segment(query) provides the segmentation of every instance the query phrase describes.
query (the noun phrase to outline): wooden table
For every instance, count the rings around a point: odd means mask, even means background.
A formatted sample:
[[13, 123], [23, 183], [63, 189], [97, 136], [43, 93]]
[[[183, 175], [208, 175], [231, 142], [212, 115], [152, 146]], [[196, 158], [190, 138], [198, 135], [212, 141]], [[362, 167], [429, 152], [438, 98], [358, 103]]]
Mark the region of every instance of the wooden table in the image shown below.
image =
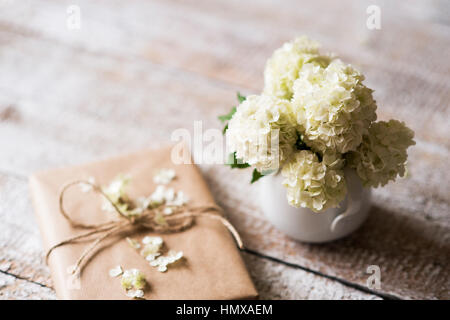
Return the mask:
[[[248, 186], [250, 171], [231, 170], [219, 165], [200, 165], [218, 203], [225, 208], [229, 218], [237, 227], [248, 247], [291, 263], [290, 267], [247, 254], [243, 256], [262, 298], [279, 299], [369, 299], [392, 298], [450, 299], [450, 293], [450, 171], [447, 164], [450, 154], [450, 80], [450, 36], [449, 3], [444, 1], [390, 2], [362, 1], [259, 1], [159, 0], [152, 1], [70, 0], [27, 1], [0, 0], [0, 299], [55, 299], [49, 272], [43, 261], [40, 237], [29, 198], [27, 179], [36, 170], [81, 163], [167, 143], [173, 130], [184, 127], [192, 131], [195, 120], [203, 120], [203, 130], [220, 127], [216, 116], [225, 113], [235, 102], [235, 92], [258, 93], [262, 89], [264, 63], [274, 49], [295, 36], [306, 34], [322, 43], [325, 51], [334, 51], [346, 61], [356, 65], [365, 73], [368, 86], [374, 88], [381, 119], [398, 118], [415, 130], [417, 145], [410, 149], [409, 177], [374, 191], [372, 214], [362, 228], [346, 239], [323, 245], [302, 244], [288, 238], [271, 226], [264, 218], [256, 200], [257, 188]], [[370, 30], [366, 27], [367, 7], [374, 2], [381, 10], [381, 30]], [[381, 270], [381, 289], [367, 289], [367, 268], [377, 264]], [[81, 11], [81, 29], [67, 28], [68, 8], [74, 3]]]

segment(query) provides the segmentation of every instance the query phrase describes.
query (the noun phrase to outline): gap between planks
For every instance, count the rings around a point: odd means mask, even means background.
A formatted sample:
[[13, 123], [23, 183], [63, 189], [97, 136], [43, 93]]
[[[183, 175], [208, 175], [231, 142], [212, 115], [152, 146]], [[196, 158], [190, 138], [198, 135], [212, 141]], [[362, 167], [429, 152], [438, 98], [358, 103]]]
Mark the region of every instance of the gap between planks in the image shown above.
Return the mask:
[[0, 273], [1, 273], [5, 275], [10, 276], [16, 279], [25, 281], [39, 286], [44, 288], [48, 288], [49, 289], [54, 290], [53, 287], [47, 286], [46, 284], [35, 281], [26, 277], [23, 277], [19, 275], [3, 270], [0, 269]]

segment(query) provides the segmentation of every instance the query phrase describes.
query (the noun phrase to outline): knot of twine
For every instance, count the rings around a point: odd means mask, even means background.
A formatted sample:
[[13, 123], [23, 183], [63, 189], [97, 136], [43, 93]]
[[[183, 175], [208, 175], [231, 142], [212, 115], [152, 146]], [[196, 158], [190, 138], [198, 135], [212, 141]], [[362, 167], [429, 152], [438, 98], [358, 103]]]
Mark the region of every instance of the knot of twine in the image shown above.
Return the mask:
[[[223, 210], [215, 204], [199, 206], [185, 206], [177, 208], [172, 214], [164, 217], [165, 223], [158, 223], [155, 218], [157, 214], [161, 214], [167, 205], [163, 204], [155, 208], [147, 208], [141, 213], [137, 215], [128, 215], [124, 214], [102, 189], [100, 186], [85, 180], [77, 180], [64, 185], [59, 195], [59, 206], [60, 212], [73, 228], [92, 229], [92, 230], [82, 234], [68, 238], [54, 245], [47, 251], [45, 260], [47, 264], [50, 255], [53, 250], [64, 245], [75, 243], [80, 240], [96, 235], [92, 242], [82, 253], [76, 262], [71, 272], [72, 274], [76, 274], [81, 270], [81, 266], [83, 262], [95, 249], [101, 242], [113, 234], [122, 231], [130, 226], [137, 228], [142, 227], [156, 232], [165, 233], [174, 233], [182, 231], [192, 226], [195, 217], [206, 217], [221, 222], [229, 231], [233, 237], [239, 249], [243, 251], [243, 243], [237, 231], [229, 221], [222, 216]], [[93, 191], [103, 196], [112, 206], [120, 219], [97, 224], [87, 224], [76, 221], [70, 217], [64, 207], [64, 196], [69, 188], [82, 184], [91, 186]]]

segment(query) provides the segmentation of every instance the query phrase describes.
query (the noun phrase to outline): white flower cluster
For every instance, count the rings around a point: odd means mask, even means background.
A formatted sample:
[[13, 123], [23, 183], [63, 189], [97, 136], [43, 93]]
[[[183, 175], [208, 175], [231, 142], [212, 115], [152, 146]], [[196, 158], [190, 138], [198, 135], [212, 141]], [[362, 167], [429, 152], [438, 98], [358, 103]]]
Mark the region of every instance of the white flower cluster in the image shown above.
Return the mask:
[[264, 94], [277, 97], [283, 99], [290, 99], [293, 94], [293, 85], [295, 80], [299, 78], [299, 73], [305, 63], [310, 63], [316, 65], [324, 65], [328, 64], [330, 57], [321, 55], [319, 53], [319, 44], [305, 37], [300, 37], [292, 41], [285, 43], [281, 48], [277, 49], [269, 60], [267, 61], [264, 73], [265, 84], [264, 89]]
[[292, 101], [298, 122], [302, 127], [304, 135], [304, 142], [315, 151], [323, 153], [328, 150], [343, 153], [355, 150], [362, 140], [362, 135], [367, 132], [367, 128], [376, 118], [376, 104], [372, 97], [372, 90], [364, 86], [361, 81], [365, 78], [355, 69], [336, 58], [326, 68], [308, 63], [304, 65], [299, 74], [299, 78], [294, 83], [294, 95]]
[[390, 181], [394, 181], [398, 175], [403, 177], [406, 169], [407, 155], [407, 148], [415, 143], [413, 139], [415, 133], [402, 122], [395, 120], [391, 120], [388, 122], [380, 121], [372, 124], [368, 131], [368, 134], [364, 135], [363, 141], [356, 151], [347, 154], [348, 163], [351, 167], [355, 168], [362, 181], [364, 186], [376, 187], [385, 185]]
[[254, 167], [259, 176], [282, 169], [289, 204], [298, 207], [306, 207], [318, 212], [337, 206], [345, 198], [346, 186], [343, 170], [346, 163], [355, 168], [364, 185], [374, 187], [385, 184], [399, 175], [404, 175], [407, 156], [406, 149], [413, 144], [413, 132], [398, 121], [376, 122], [376, 103], [372, 95], [372, 90], [363, 84], [364, 76], [353, 67], [330, 55], [322, 55], [319, 51], [319, 45], [305, 37], [301, 37], [285, 44], [273, 53], [272, 57], [267, 61], [264, 74], [265, 84], [263, 94], [250, 96], [239, 105], [228, 123], [226, 134], [228, 150], [235, 152], [236, 158]]
[[310, 151], [303, 150], [296, 153], [294, 157], [283, 167], [282, 172], [284, 179], [283, 184], [287, 190], [287, 197], [288, 201], [292, 206], [309, 208], [316, 212], [320, 212], [332, 207], [336, 207], [345, 198], [346, 192], [346, 185], [342, 169], [334, 169], [326, 165], [324, 161], [319, 161], [317, 155]]
[[294, 149], [294, 145], [297, 139], [296, 120], [289, 101], [284, 100], [273, 97], [264, 95], [260, 96], [250, 96], [240, 105], [230, 121], [226, 132], [228, 148], [236, 153], [237, 158], [255, 167], [261, 172], [273, 171], [279, 168], [291, 155]]

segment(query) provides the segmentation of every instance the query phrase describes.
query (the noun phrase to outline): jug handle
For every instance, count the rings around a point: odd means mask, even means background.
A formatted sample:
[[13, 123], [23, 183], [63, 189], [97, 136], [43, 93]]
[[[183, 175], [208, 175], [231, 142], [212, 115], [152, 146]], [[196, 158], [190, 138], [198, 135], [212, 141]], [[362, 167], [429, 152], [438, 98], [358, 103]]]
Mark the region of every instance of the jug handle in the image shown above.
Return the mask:
[[355, 203], [352, 199], [350, 193], [348, 193], [347, 196], [347, 205], [345, 211], [334, 218], [330, 227], [331, 231], [334, 232], [338, 223], [345, 218], [352, 215], [356, 214], [360, 210], [361, 206], [361, 201], [357, 201], [357, 202], [356, 206]]

